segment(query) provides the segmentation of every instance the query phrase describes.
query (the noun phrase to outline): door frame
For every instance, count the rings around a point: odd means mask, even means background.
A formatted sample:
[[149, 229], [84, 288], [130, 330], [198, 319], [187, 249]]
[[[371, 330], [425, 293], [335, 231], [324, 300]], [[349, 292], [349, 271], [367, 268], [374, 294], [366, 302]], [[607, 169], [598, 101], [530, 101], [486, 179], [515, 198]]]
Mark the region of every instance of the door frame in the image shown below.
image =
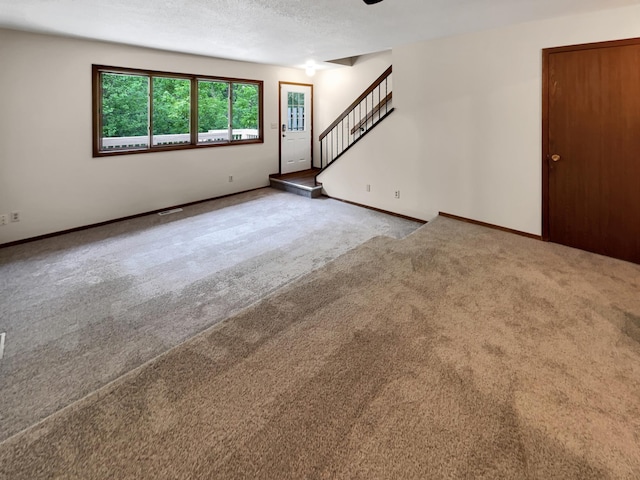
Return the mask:
[[295, 82], [279, 81], [278, 84], [278, 110], [279, 114], [278, 131], [278, 142], [279, 150], [278, 173], [282, 174], [282, 133], [281, 128], [283, 123], [282, 114], [282, 85], [292, 85], [297, 86], [310, 87], [311, 94], [310, 103], [310, 156], [311, 168], [314, 168], [313, 147], [313, 133], [314, 101], [314, 97], [313, 84], [299, 83]]
[[549, 62], [550, 54], [565, 52], [594, 49], [607, 48], [640, 44], [640, 38], [627, 39], [580, 44], [542, 49], [542, 239], [545, 241], [550, 241], [550, 201], [549, 176], [550, 172], [549, 163], [549, 156], [552, 154], [549, 151], [550, 96], [551, 92]]

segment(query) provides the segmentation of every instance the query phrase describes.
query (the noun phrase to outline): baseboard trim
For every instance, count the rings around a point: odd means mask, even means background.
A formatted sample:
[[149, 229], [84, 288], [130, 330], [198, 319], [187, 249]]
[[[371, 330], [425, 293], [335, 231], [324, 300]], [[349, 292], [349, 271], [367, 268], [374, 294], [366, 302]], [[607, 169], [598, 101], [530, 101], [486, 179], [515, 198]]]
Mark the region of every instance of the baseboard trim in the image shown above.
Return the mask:
[[540, 235], [536, 235], [500, 226], [455, 215], [442, 212], [439, 212], [439, 216], [477, 225], [497, 230], [522, 236], [533, 239], [542, 241], [543, 237]]
[[423, 224], [427, 224], [428, 222], [424, 220], [404, 215], [370, 206], [366, 205], [327, 195], [323, 194], [322, 196], [345, 203], [364, 208], [378, 212], [397, 217], [411, 221], [417, 222]]
[[260, 187], [243, 191], [210, 198], [187, 203], [163, 208], [151, 211], [101, 222], [50, 233], [6, 243], [0, 244], [0, 249], [14, 246], [54, 237], [98, 227], [155, 214], [168, 210], [180, 208], [184, 208], [214, 200], [230, 197], [241, 194], [259, 190], [271, 187]]

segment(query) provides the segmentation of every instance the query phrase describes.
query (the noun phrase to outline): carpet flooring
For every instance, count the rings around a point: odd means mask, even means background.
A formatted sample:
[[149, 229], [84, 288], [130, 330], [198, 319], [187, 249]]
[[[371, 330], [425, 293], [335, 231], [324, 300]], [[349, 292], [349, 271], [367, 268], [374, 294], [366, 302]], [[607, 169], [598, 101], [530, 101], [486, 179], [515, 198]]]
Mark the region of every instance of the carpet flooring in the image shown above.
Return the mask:
[[441, 217], [401, 240], [380, 237], [372, 239], [41, 422], [0, 444], [0, 479], [138, 479], [144, 478], [289, 479], [636, 479], [640, 477], [640, 266]]
[[6, 332], [4, 357], [0, 361], [0, 441], [57, 411], [303, 275], [379, 234], [401, 238], [414, 231], [421, 224], [325, 198], [312, 200], [267, 188], [186, 207], [183, 211], [168, 216], [150, 215], [0, 250], [0, 333]]

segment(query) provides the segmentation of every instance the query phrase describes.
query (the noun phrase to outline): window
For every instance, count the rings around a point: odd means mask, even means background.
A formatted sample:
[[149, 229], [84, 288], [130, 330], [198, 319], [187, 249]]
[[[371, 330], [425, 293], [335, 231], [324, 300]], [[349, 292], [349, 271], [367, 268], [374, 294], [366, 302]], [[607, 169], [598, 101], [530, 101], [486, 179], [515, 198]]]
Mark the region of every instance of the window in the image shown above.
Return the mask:
[[198, 143], [223, 142], [228, 142], [229, 112], [229, 84], [225, 82], [204, 80], [199, 80], [198, 85]]
[[149, 78], [144, 76], [107, 73], [101, 74], [102, 90], [101, 149], [121, 149], [126, 148], [130, 149], [149, 148], [149, 131], [148, 127], [149, 111]]
[[288, 92], [288, 129], [291, 131], [305, 131], [305, 94], [301, 92]]
[[191, 128], [190, 122], [191, 114], [191, 80], [160, 77], [153, 77], [152, 117], [153, 133], [153, 146], [168, 145], [190, 144], [191, 138], [190, 134]]
[[263, 81], [231, 79], [99, 66], [93, 65], [94, 113], [94, 156], [135, 153], [263, 142], [262, 93]]
[[233, 115], [232, 122], [232, 134], [234, 138], [255, 135], [259, 123], [258, 114], [259, 109], [257, 100], [259, 96], [258, 88], [255, 84], [243, 83], [236, 83], [233, 85], [232, 108]]

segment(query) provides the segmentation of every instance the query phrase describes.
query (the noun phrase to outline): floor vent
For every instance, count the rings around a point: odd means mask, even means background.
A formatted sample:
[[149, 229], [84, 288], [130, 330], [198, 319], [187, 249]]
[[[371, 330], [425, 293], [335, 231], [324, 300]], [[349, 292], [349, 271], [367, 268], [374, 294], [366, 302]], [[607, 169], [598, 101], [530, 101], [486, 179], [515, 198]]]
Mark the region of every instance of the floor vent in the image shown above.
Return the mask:
[[0, 333], [0, 359], [1, 361], [3, 357], [5, 340], [6, 333], [2, 332], [4, 333]]
[[180, 212], [184, 211], [183, 210], [182, 208], [176, 208], [172, 209], [160, 212], [157, 214], [161, 216], [168, 215]]

